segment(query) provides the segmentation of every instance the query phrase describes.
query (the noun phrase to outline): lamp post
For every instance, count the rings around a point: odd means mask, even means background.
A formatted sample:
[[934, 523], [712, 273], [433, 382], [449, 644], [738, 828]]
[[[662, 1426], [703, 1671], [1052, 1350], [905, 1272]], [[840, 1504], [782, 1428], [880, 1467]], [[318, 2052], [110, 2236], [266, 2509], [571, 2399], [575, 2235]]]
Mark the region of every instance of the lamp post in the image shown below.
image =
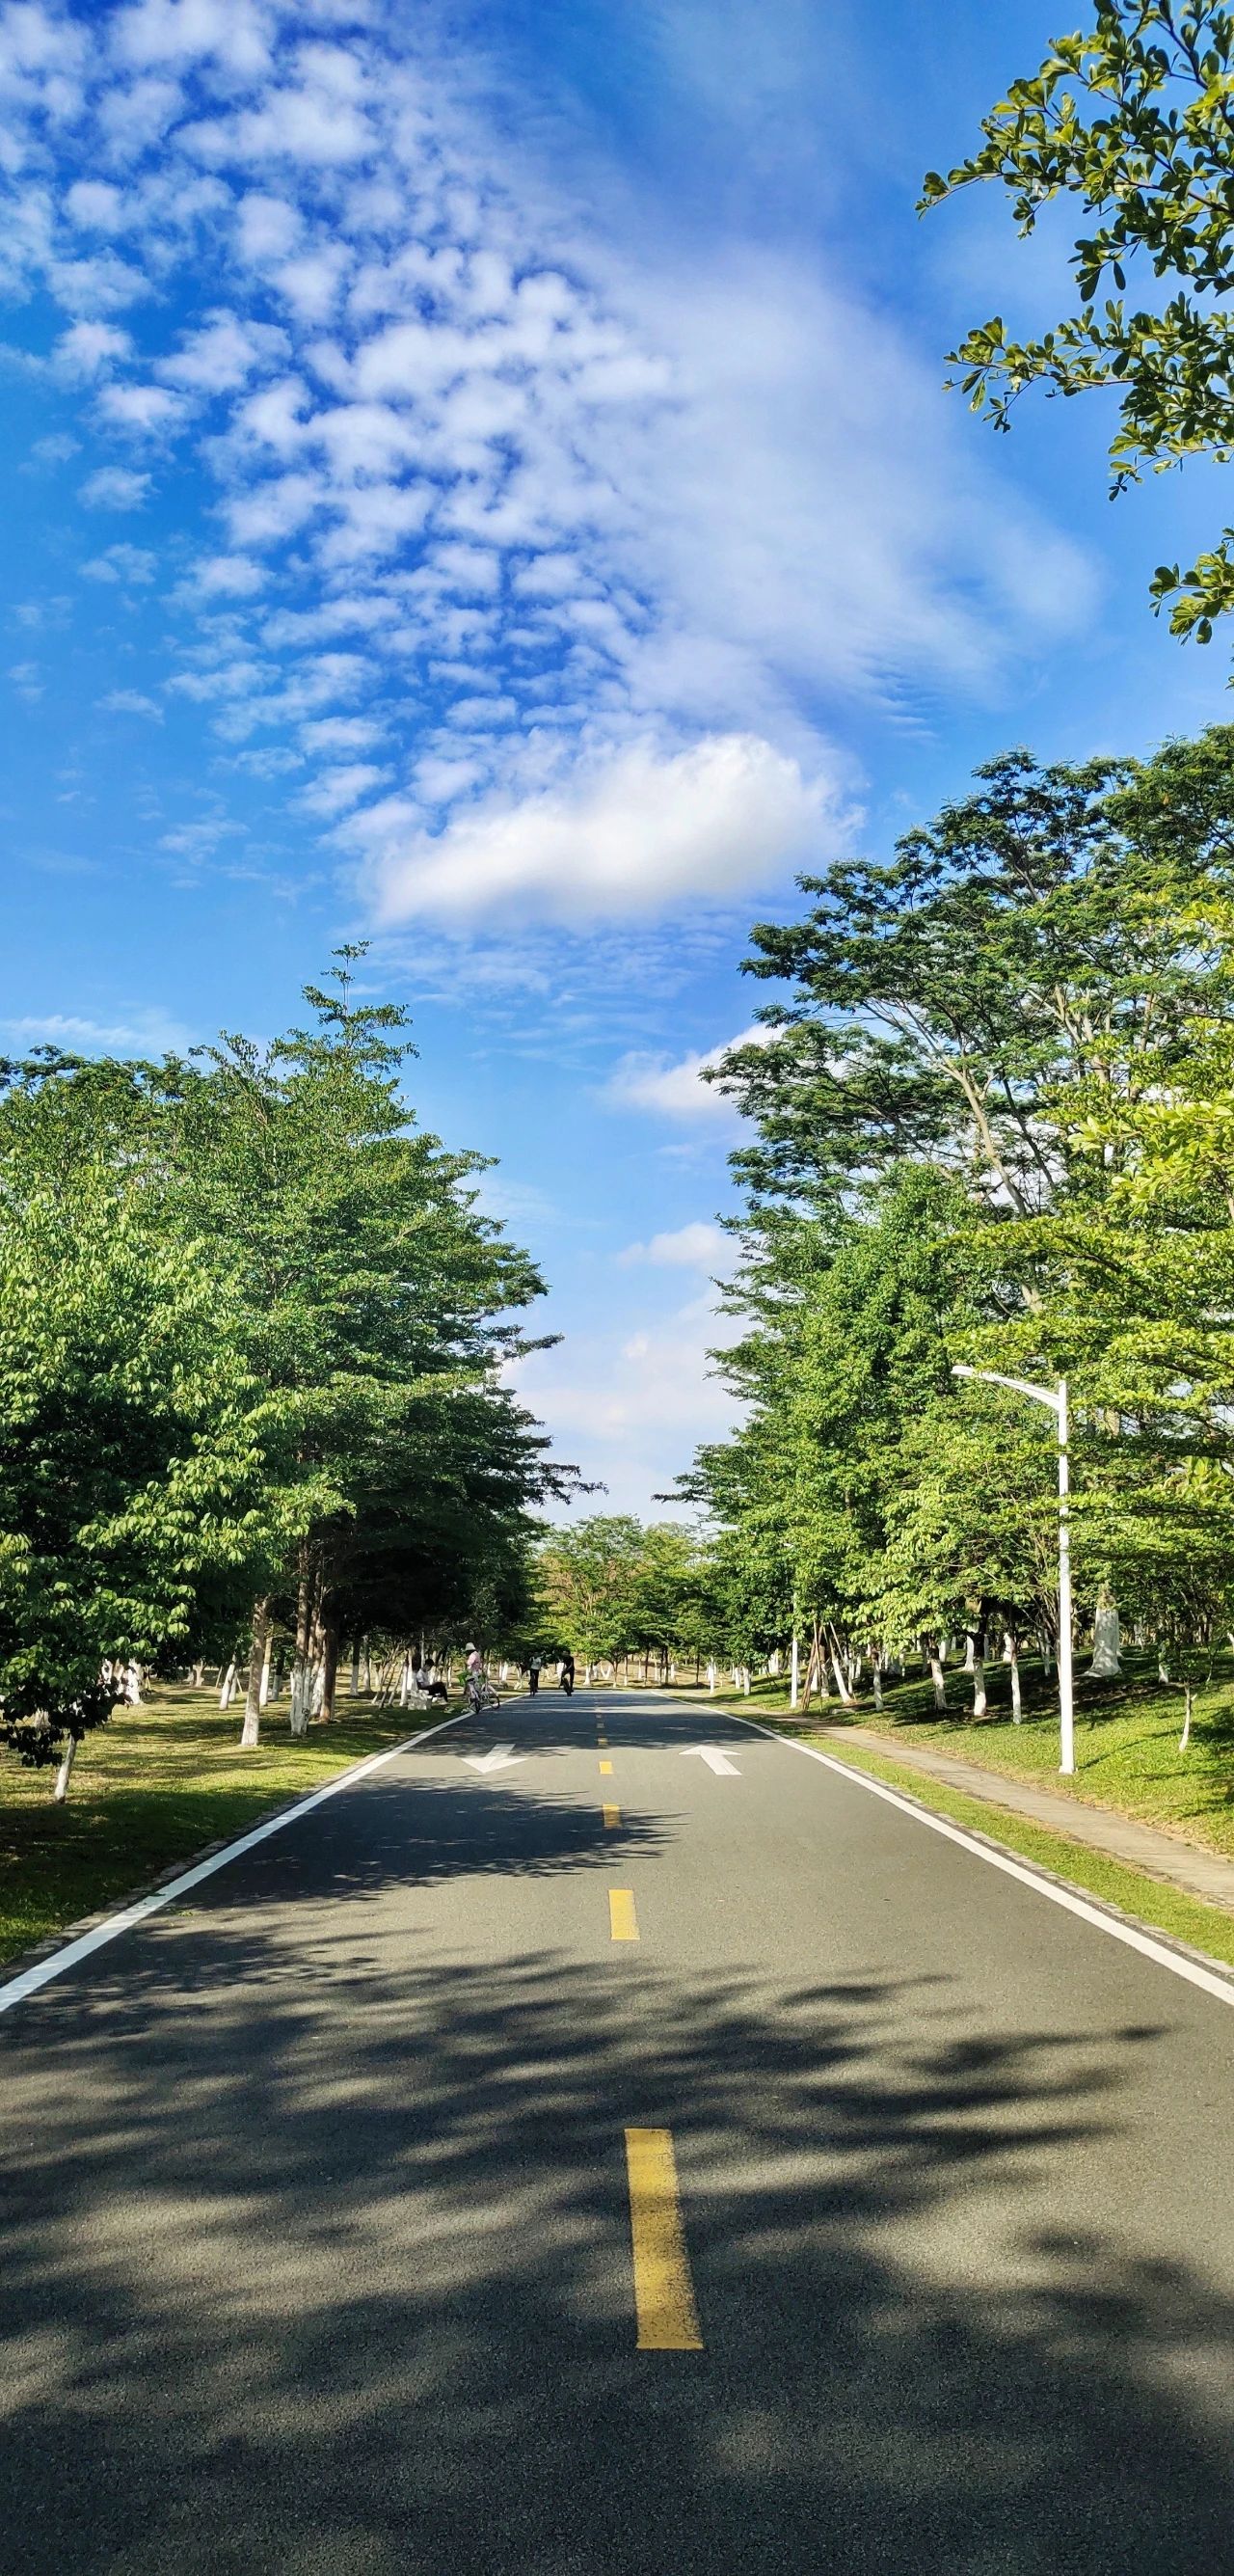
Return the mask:
[[1069, 1420], [1067, 1380], [1063, 1379], [1053, 1392], [1027, 1381], [960, 1364], [952, 1364], [953, 1375], [1003, 1387], [1041, 1403], [1054, 1413], [1057, 1425], [1059, 1522], [1058, 1537], [1058, 1669], [1060, 1712], [1060, 1773], [1067, 1775], [1075, 1773], [1072, 1647], [1072, 1604], [1069, 1513]]

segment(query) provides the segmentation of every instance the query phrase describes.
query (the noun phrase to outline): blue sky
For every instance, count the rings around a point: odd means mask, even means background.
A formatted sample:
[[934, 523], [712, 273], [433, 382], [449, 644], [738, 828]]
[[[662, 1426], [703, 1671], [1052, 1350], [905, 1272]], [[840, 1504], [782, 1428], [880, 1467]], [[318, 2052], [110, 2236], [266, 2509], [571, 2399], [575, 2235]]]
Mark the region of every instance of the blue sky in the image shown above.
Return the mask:
[[916, 220], [919, 176], [965, 151], [980, 113], [1056, 30], [1045, 4], [856, 7], [803, 0], [543, 0], [455, 9], [317, 0], [128, 0], [123, 6], [0, 8], [6, 734], [0, 1039], [140, 1050], [206, 1039], [220, 1023], [272, 1035], [339, 939], [369, 936], [373, 984], [409, 1003], [421, 1053], [410, 1088], [425, 1122], [500, 1159], [490, 1198], [545, 1265], [560, 1349], [528, 1364], [525, 1389], [569, 1455], [637, 1510], [725, 1420], [705, 1359], [732, 1123], [696, 1072], [765, 997], [738, 973], [749, 921], [793, 907], [793, 872], [850, 843], [880, 850], [1010, 741], [1055, 757], [1134, 749], [1228, 713], [1222, 659], [1174, 646], [1147, 613], [1148, 573], [1221, 526], [1212, 472], [1169, 477], [1109, 508], [1097, 406], [1022, 407], [1013, 438], [997, 440], [942, 391], [943, 355], [965, 324], [996, 311], [1033, 325], [1068, 292], [1063, 233], [1021, 246], [989, 193]]

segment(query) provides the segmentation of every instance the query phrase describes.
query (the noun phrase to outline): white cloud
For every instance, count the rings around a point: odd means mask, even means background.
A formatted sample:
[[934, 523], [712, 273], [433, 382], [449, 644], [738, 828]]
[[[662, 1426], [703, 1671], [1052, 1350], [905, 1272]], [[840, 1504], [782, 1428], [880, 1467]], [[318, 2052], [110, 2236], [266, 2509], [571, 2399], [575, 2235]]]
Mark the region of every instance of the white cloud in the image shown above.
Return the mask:
[[[161, 455], [216, 481], [222, 546], [172, 598], [210, 621], [230, 601], [237, 661], [257, 649], [280, 668], [213, 718], [228, 738], [299, 721], [312, 648], [355, 631], [372, 647], [355, 699], [379, 690], [405, 791], [375, 774], [346, 830], [387, 918], [525, 913], [579, 920], [719, 901], [782, 874], [829, 829], [839, 777], [826, 726], [852, 692], [897, 706], [959, 687], [977, 696], [1086, 610], [1086, 567], [1003, 483], [881, 305], [859, 300], [814, 254], [690, 246], [596, 225], [420, 15], [374, 0], [125, 0], [96, 27], [25, 7], [3, 13], [14, 84], [0, 99], [20, 180], [3, 249], [21, 294], [45, 291], [66, 315], [57, 371], [93, 387], [85, 421], [158, 440]], [[137, 507], [147, 477], [104, 464], [82, 488], [92, 506]], [[111, 316], [145, 295], [141, 354]], [[294, 604], [248, 616], [269, 576]], [[306, 742], [310, 762], [372, 745]], [[332, 777], [321, 788], [323, 821], [342, 791]]]
[[56, 365], [65, 374], [86, 378], [94, 376], [131, 353], [133, 340], [126, 330], [98, 319], [75, 322], [57, 341], [53, 354]]
[[665, 1508], [652, 1497], [671, 1488], [675, 1476], [689, 1466], [698, 1442], [722, 1438], [732, 1428], [737, 1408], [716, 1377], [709, 1353], [733, 1338], [736, 1326], [716, 1311], [711, 1295], [704, 1293], [666, 1317], [648, 1317], [636, 1326], [571, 1334], [568, 1344], [523, 1362], [515, 1375], [520, 1393], [552, 1435], [559, 1454], [576, 1460], [587, 1477], [601, 1480], [607, 1489], [602, 1509], [628, 1509], [654, 1517], [666, 1517]]
[[628, 1053], [618, 1064], [603, 1094], [614, 1106], [635, 1108], [687, 1123], [706, 1122], [730, 1126], [736, 1122], [736, 1107], [720, 1088], [703, 1078], [734, 1047], [769, 1043], [773, 1032], [757, 1023], [709, 1050], [690, 1053], [677, 1061], [641, 1052]]
[[564, 785], [512, 802], [492, 800], [458, 816], [436, 837], [410, 829], [407, 800], [389, 799], [349, 826], [349, 845], [370, 852], [375, 895], [382, 919], [394, 921], [422, 913], [461, 916], [533, 909], [561, 920], [662, 911], [691, 898], [726, 895], [756, 884], [817, 848], [827, 826], [827, 791], [822, 785], [806, 785], [797, 764], [754, 737], [728, 734], [667, 757], [642, 744], [606, 761], [583, 764]]
[[160, 363], [159, 372], [165, 379], [189, 391], [212, 395], [233, 391], [245, 384], [254, 371], [282, 358], [287, 348], [286, 336], [280, 329], [267, 325], [241, 322], [232, 312], [221, 310], [210, 315], [201, 327], [185, 335], [178, 350]]
[[97, 581], [113, 584], [125, 583], [143, 588], [153, 582], [159, 558], [152, 552], [124, 542], [112, 545], [99, 556], [82, 564], [83, 575]]
[[379, 782], [383, 774], [380, 768], [371, 764], [356, 763], [325, 769], [311, 787], [305, 789], [299, 799], [302, 809], [327, 818], [332, 818], [355, 804]]
[[734, 1255], [733, 1238], [714, 1222], [695, 1220], [673, 1230], [657, 1233], [647, 1243], [637, 1242], [617, 1256], [623, 1265], [647, 1262], [653, 1265], [701, 1269], [713, 1274], [731, 1269]]
[[71, 1052], [163, 1055], [168, 1052], [185, 1053], [192, 1043], [192, 1034], [179, 1022], [158, 1009], [137, 1011], [128, 1021], [107, 1024], [85, 1015], [54, 1013], [0, 1019], [0, 1031], [17, 1044], [52, 1044]]
[[164, 710], [147, 695], [132, 689], [117, 689], [96, 701], [101, 712], [137, 715], [161, 724], [164, 720]]
[[80, 497], [89, 507], [128, 510], [143, 506], [151, 488], [151, 477], [149, 473], [121, 467], [110, 466], [97, 469], [80, 488]]
[[194, 590], [204, 598], [246, 598], [261, 590], [269, 577], [265, 568], [244, 556], [226, 555], [203, 559], [194, 567], [190, 578]]

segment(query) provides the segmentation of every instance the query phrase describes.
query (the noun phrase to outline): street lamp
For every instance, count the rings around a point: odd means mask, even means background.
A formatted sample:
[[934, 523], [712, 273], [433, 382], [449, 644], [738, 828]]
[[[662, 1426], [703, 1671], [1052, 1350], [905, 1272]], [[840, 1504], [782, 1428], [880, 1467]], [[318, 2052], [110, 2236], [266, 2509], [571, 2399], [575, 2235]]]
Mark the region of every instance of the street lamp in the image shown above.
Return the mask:
[[1069, 1775], [1075, 1772], [1072, 1649], [1072, 1606], [1069, 1513], [1069, 1425], [1067, 1380], [1063, 1379], [1053, 1392], [1027, 1381], [960, 1364], [952, 1364], [953, 1375], [998, 1385], [1041, 1403], [1053, 1412], [1057, 1422], [1059, 1522], [1058, 1545], [1058, 1668], [1060, 1711], [1060, 1773]]

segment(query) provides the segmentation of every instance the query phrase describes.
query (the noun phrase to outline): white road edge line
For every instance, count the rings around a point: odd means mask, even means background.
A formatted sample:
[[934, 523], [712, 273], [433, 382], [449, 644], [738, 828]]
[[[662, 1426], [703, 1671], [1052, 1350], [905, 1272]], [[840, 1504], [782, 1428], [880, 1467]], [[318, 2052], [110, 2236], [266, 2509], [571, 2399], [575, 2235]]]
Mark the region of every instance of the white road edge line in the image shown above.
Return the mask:
[[1228, 1980], [1173, 1951], [1147, 1933], [1121, 1921], [1081, 1897], [1037, 1874], [1030, 1866], [994, 1850], [950, 1821], [933, 1813], [870, 1774], [730, 1710], [743, 1725], [786, 1748], [800, 1752], [886, 1802], [1111, 1937], [1155, 1962], [1229, 2006], [1234, 2006], [1234, 1979]]
[[0, 1986], [0, 2013], [9, 2009], [129, 1929], [170, 1904], [239, 1857], [296, 1822], [318, 1806], [428, 1738], [461, 1721], [462, 1711], [347, 1769], [260, 1826], [196, 1864], [165, 1885], [122, 1910]]

